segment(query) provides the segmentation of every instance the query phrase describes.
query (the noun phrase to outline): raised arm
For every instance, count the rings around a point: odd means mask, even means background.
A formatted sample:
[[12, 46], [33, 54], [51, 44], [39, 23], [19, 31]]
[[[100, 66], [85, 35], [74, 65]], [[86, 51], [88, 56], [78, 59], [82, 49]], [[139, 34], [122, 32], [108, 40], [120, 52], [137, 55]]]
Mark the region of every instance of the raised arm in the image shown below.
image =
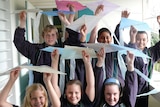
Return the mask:
[[104, 9], [104, 5], [100, 4], [102, 5], [98, 5], [96, 9], [94, 14], [96, 15], [94, 16], [98, 16], [103, 10]]
[[127, 52], [126, 60], [127, 64], [127, 70], [125, 78], [125, 85], [123, 93], [123, 99], [125, 103], [126, 106], [129, 107], [135, 107], [136, 99], [138, 88], [138, 81], [136, 72], [134, 72], [134, 61], [135, 57], [133, 53], [129, 52]]
[[121, 17], [128, 18], [130, 14], [131, 13], [126, 10], [125, 10], [121, 12]]
[[82, 42], [86, 42], [87, 29], [86, 25], [85, 24], [81, 26], [80, 31], [81, 36], [80, 41], [80, 42], [84, 43]]
[[59, 11], [58, 16], [62, 23], [66, 26], [70, 25], [70, 23], [67, 18], [65, 14], [61, 12], [60, 13]]
[[26, 26], [26, 13], [27, 12], [23, 11], [21, 12], [20, 12], [19, 16], [20, 20], [20, 24], [19, 27], [21, 28], [25, 28]]
[[97, 67], [102, 67], [105, 59], [105, 52], [104, 48], [102, 48], [97, 52], [97, 56], [98, 60], [96, 64]]
[[96, 91], [95, 94], [95, 101], [94, 106], [97, 107], [100, 105], [101, 101], [102, 92], [103, 88], [102, 90], [103, 85], [104, 75], [103, 66], [105, 58], [105, 53], [104, 48], [102, 48], [97, 52], [97, 56], [98, 60], [94, 69], [95, 83], [95, 88], [96, 86], [95, 91]]
[[[91, 32], [89, 41], [87, 42], [91, 43], [95, 43], [96, 39], [97, 31], [96, 33], [98, 26], [99, 25], [96, 25]], [[104, 5], [98, 5], [98, 6], [95, 11], [95, 16], [97, 16], [103, 11], [104, 7]]]
[[[53, 107], [59, 107], [61, 106], [60, 97], [61, 93], [60, 95], [60, 90], [58, 86], [58, 76], [57, 74], [45, 73], [43, 75], [43, 79], [46, 86], [49, 97]], [[59, 55], [58, 50], [54, 50], [51, 54], [52, 62], [52, 68], [56, 70], [58, 70], [58, 65]]]
[[136, 40], [137, 30], [134, 26], [131, 26], [130, 29], [130, 42], [131, 44], [135, 44]]
[[43, 73], [43, 79], [46, 86], [49, 98], [53, 107], [60, 107], [61, 104], [60, 99], [55, 90], [53, 87], [52, 82], [51, 81], [53, 76], [52, 75], [54, 74], [48, 73]]
[[[51, 64], [52, 68], [58, 71], [59, 55], [59, 54], [58, 50], [54, 50], [51, 54], [52, 63]], [[52, 84], [59, 98], [61, 97], [61, 94], [60, 89], [58, 85], [58, 74], [53, 74], [52, 77]]]
[[135, 71], [134, 70], [134, 61], [135, 57], [134, 54], [128, 51], [127, 52], [126, 60], [127, 66], [127, 70], [131, 72]]
[[[68, 20], [71, 24], [73, 22], [75, 17], [75, 13], [71, 14], [69, 14], [69, 16]], [[71, 4], [66, 5], [68, 6], [70, 11], [73, 12], [75, 12], [75, 9], [73, 5]]]
[[[119, 29], [120, 25], [120, 22], [119, 22], [116, 27], [114, 32], [116, 37], [118, 40], [119, 42], [120, 40], [120, 33]], [[130, 14], [131, 13], [126, 10], [123, 10], [121, 13], [121, 18], [128, 18]], [[114, 42], [115, 44], [119, 44], [115, 38], [114, 37]]]
[[86, 81], [87, 85], [85, 90], [86, 94], [92, 103], [93, 99], [94, 101], [95, 95], [95, 80], [93, 72], [93, 69], [91, 63], [90, 55], [84, 51], [82, 51], [82, 55], [85, 67], [86, 75]]
[[[61, 12], [60, 13], [59, 11], [58, 16], [61, 21], [62, 22], [63, 22], [65, 26], [66, 26], [70, 25], [73, 21], [75, 16], [75, 13], [73, 13], [69, 14], [68, 20], [65, 14]], [[74, 6], [73, 6], [70, 4], [67, 5], [67, 6], [71, 12], [75, 12]]]
[[33, 60], [36, 61], [36, 59], [35, 55], [38, 50], [39, 49], [35, 46], [25, 38], [25, 33], [26, 29], [25, 31], [26, 23], [26, 15], [27, 15], [25, 11], [21, 11], [19, 14], [19, 19], [20, 23], [18, 27], [15, 29], [14, 38], [13, 42], [18, 51], [19, 52], [26, 57], [32, 60], [31, 62], [34, 63], [36, 62], [32, 62]]
[[13, 107], [12, 104], [7, 102], [7, 98], [11, 89], [13, 86], [15, 82], [19, 75], [20, 69], [21, 68], [17, 68], [13, 69], [10, 73], [10, 77], [7, 83], [0, 93], [0, 107]]

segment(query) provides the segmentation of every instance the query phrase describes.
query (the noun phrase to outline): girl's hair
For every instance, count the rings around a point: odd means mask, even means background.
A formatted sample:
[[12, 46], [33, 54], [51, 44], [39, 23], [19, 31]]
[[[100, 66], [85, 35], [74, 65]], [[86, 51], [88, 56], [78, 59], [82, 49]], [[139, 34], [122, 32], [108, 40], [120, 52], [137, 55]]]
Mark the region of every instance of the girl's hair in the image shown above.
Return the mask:
[[24, 98], [22, 107], [31, 107], [30, 103], [31, 101], [31, 95], [34, 91], [38, 90], [42, 91], [44, 96], [45, 96], [45, 103], [44, 107], [48, 107], [48, 98], [46, 90], [42, 84], [38, 83], [35, 83], [31, 85], [32, 86], [27, 87], [25, 97]]
[[66, 84], [66, 88], [67, 90], [67, 86], [75, 84], [80, 86], [81, 92], [83, 92], [82, 89], [82, 84], [80, 80], [79, 80], [73, 79], [75, 80], [69, 80]]
[[120, 88], [119, 89], [121, 95], [122, 88], [120, 83], [119, 80], [115, 79], [117, 78], [112, 77], [111, 78], [105, 79], [103, 85], [103, 86], [105, 90], [105, 86], [108, 85], [113, 85], [111, 84], [116, 85]]
[[110, 78], [108, 78], [104, 80], [103, 84], [103, 88], [101, 89], [103, 89], [101, 94], [102, 96], [102, 100], [101, 101], [102, 103], [105, 102], [105, 97], [104, 93], [105, 89], [105, 86], [110, 85], [117, 85], [119, 87], [120, 95], [121, 97], [122, 93], [122, 87], [119, 81], [120, 80], [115, 79], [117, 78], [112, 77]]
[[101, 33], [106, 32], [108, 32], [111, 36], [111, 33], [109, 29], [106, 28], [102, 28], [98, 30], [98, 39], [99, 37], [101, 34]]
[[59, 36], [58, 29], [53, 25], [46, 25], [42, 32], [42, 36], [44, 36], [44, 34], [51, 31], [51, 30], [55, 30], [57, 37]]

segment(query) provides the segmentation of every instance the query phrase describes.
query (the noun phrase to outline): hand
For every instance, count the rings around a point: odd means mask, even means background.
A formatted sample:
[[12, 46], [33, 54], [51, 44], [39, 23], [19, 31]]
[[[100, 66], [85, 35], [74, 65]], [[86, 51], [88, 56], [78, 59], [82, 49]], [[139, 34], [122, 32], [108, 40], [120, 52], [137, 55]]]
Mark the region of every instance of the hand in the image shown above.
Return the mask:
[[26, 12], [25, 11], [21, 11], [19, 14], [20, 21], [25, 22], [26, 22]]
[[67, 6], [71, 12], [75, 12], [75, 7], [71, 4], [67, 4]]
[[70, 24], [65, 14], [61, 12], [58, 12], [58, 16], [59, 18], [66, 26]]
[[82, 52], [82, 56], [84, 63], [85, 63], [89, 64], [90, 62], [90, 56], [87, 52], [83, 50]]
[[130, 29], [130, 41], [131, 43], [135, 43], [136, 40], [137, 30], [134, 26], [131, 26]]
[[104, 7], [104, 5], [100, 5], [96, 8], [95, 13], [95, 15], [97, 15], [101, 12], [103, 11]]
[[43, 80], [45, 83], [50, 81], [51, 83], [52, 75], [51, 73], [43, 73]]
[[67, 19], [64, 13], [62, 12], [58, 12], [58, 17], [59, 17], [61, 21], [65, 21]]
[[101, 48], [97, 53], [98, 62], [96, 63], [97, 67], [102, 67], [105, 59], [105, 52], [104, 48]]
[[157, 17], [157, 21], [160, 26], [160, 15], [158, 16]]
[[22, 11], [19, 13], [20, 25], [21, 28], [25, 28], [26, 22], [26, 12], [24, 11]]
[[130, 71], [134, 71], [134, 61], [135, 57], [134, 54], [128, 51], [127, 52], [126, 61], [128, 70]]
[[57, 62], [58, 64], [59, 58], [59, 53], [57, 49], [55, 49], [51, 54], [51, 58], [53, 63]]
[[126, 10], [125, 10], [121, 12], [121, 17], [128, 18], [130, 14], [131, 13]]
[[14, 81], [18, 78], [20, 71], [20, 67], [18, 67], [16, 68], [11, 70], [10, 75], [10, 79]]
[[[72, 23], [73, 22], [75, 17], [75, 13], [71, 14], [69, 14], [68, 21], [69, 22], [68, 25]], [[67, 6], [71, 12], [75, 12], [76, 11], [74, 6], [72, 4], [68, 4]]]
[[80, 31], [81, 37], [80, 41], [83, 42], [87, 41], [86, 40], [87, 30], [87, 28], [85, 24], [81, 26]]

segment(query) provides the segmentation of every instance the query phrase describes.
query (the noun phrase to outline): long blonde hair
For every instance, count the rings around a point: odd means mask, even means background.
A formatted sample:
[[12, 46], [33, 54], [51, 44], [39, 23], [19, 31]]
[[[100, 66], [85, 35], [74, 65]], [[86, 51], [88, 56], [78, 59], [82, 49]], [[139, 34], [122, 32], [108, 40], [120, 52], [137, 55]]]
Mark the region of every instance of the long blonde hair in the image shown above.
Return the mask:
[[48, 98], [46, 90], [43, 85], [42, 85], [39, 83], [35, 83], [31, 85], [32, 86], [27, 87], [25, 96], [23, 102], [22, 107], [31, 107], [31, 103], [30, 105], [31, 99], [31, 93], [37, 90], [39, 90], [43, 91], [43, 93], [45, 97], [45, 106], [43, 107], [48, 107]]

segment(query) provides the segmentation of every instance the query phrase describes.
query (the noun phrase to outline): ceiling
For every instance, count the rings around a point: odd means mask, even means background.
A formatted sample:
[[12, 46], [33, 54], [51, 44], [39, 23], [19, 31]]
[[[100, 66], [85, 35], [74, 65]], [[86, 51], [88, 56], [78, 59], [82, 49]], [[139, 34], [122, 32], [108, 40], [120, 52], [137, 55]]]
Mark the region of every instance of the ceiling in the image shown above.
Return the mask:
[[[41, 9], [48, 8], [55, 8], [56, 7], [55, 0], [28, 0], [31, 4], [37, 8]], [[76, 0], [78, 1], [82, 4], [83, 4], [86, 5], [84, 4], [91, 2], [96, 1], [98, 0]]]
[[[28, 1], [35, 7], [38, 9], [43, 9], [41, 10], [45, 9], [49, 9], [56, 8], [56, 5], [55, 0], [26, 0]], [[112, 3], [118, 4], [121, 8], [126, 8], [124, 9], [128, 8], [129, 8], [129, 9], [133, 7], [133, 10], [135, 10], [138, 8], [135, 8], [135, 6], [140, 5], [143, 0], [106, 0]], [[88, 3], [98, 1], [96, 0], [75, 0], [73, 1], [77, 1], [84, 5], [86, 5]], [[62, 0], [64, 1], [66, 0]]]

